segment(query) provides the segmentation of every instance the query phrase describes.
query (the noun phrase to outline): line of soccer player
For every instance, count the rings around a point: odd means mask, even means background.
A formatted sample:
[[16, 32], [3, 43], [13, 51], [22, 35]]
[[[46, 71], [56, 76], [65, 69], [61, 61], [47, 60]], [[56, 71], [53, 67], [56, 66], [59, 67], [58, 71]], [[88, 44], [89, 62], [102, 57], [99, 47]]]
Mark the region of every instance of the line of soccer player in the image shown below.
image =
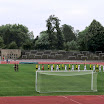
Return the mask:
[[[51, 71], [56, 70], [57, 71], [61, 70], [62, 67], [62, 70], [69, 71], [67, 70], [72, 70], [72, 71], [76, 70], [80, 71], [80, 64], [75, 64], [77, 65], [72, 64], [68, 64], [68, 66], [67, 68], [67, 64], [61, 64], [63, 65], [57, 64], [55, 68], [55, 64], [50, 65], [49, 63], [47, 68], [48, 68], [49, 71], [51, 68]], [[101, 65], [95, 64], [97, 65], [93, 64], [95, 65], [90, 64], [90, 68], [87, 68], [86, 64], [84, 64], [84, 71], [89, 70], [97, 71], [98, 73], [98, 71], [101, 72]], [[41, 68], [40, 65], [36, 64], [36, 70], [41, 71], [39, 70], [44, 70], [44, 65], [43, 63]], [[104, 71], [104, 64], [103, 66], [103, 73]]]

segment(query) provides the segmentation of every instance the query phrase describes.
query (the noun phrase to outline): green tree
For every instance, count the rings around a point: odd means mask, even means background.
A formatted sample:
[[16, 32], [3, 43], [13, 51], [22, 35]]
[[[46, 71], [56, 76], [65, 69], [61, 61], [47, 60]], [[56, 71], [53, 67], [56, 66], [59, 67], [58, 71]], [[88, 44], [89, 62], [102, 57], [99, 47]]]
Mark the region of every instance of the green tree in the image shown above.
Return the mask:
[[59, 21], [61, 21], [57, 18], [55, 18], [56, 23], [55, 24], [57, 32], [57, 49], [63, 49], [64, 47], [64, 40], [61, 30], [59, 26], [60, 25]]
[[3, 39], [7, 49], [8, 47], [8, 45], [13, 41], [15, 41], [19, 49], [26, 41], [27, 40], [31, 41], [31, 37], [30, 39], [31, 35], [27, 27], [20, 24], [16, 24], [10, 25], [12, 24], [7, 24], [5, 25], [0, 26], [0, 37], [1, 35]]
[[79, 50], [83, 50], [84, 51], [88, 50], [88, 45], [87, 47], [88, 39], [88, 27], [86, 27], [86, 29], [81, 32], [78, 33], [77, 43], [79, 44]]
[[57, 16], [56, 18], [54, 15], [53, 15], [49, 16], [49, 17], [46, 22], [47, 22], [46, 27], [47, 25], [47, 31], [49, 38], [48, 38], [50, 46], [50, 49], [57, 49], [55, 48], [59, 49], [63, 49], [63, 42], [64, 42], [62, 34], [59, 26], [61, 24], [59, 23], [60, 21]]
[[83, 50], [86, 49], [84, 50], [94, 51], [92, 52], [97, 51], [104, 51], [103, 44], [104, 46], [104, 41], [103, 43], [104, 37], [104, 28], [98, 21], [94, 20], [93, 20], [90, 25], [89, 27], [88, 27], [83, 31], [79, 33], [79, 37], [77, 38], [80, 40], [78, 40], [82, 51]]
[[79, 47], [76, 41], [72, 40], [71, 42], [67, 42], [66, 46], [67, 44], [66, 48], [67, 46], [67, 50], [78, 50]]
[[2, 37], [0, 35], [0, 48], [4, 48], [5, 47], [4, 42]]
[[65, 42], [69, 42], [73, 40], [76, 40], [76, 37], [74, 32], [74, 28], [72, 26], [65, 24], [63, 26], [62, 24], [61, 30], [62, 28], [62, 32], [64, 36], [65, 40]]
[[33, 45], [31, 41], [27, 40], [23, 45], [23, 49], [27, 50], [31, 50]]
[[50, 49], [50, 45], [48, 40], [49, 38], [49, 36], [46, 31], [42, 31], [40, 34], [40, 35], [36, 41], [35, 44], [35, 49], [46, 49], [46, 50]]
[[18, 47], [15, 41], [13, 41], [9, 44], [8, 49], [18, 49]]

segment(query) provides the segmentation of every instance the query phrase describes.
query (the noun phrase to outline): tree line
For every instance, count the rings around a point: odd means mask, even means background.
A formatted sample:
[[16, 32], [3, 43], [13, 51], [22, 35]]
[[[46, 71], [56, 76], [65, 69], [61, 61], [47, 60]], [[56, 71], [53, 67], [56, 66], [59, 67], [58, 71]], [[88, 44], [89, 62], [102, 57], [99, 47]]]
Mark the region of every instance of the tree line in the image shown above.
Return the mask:
[[4, 48], [13, 49], [23, 49], [28, 50], [32, 49], [43, 50], [71, 50], [88, 51], [93, 51], [91, 52], [100, 51], [104, 51], [104, 47], [103, 49], [104, 43], [104, 28], [98, 21], [94, 20], [91, 23], [91, 24], [82, 31], [76, 30], [73, 29], [75, 28], [69, 25], [65, 24], [64, 23], [61, 27], [60, 24], [61, 20], [59, 20], [59, 18], [54, 15], [50, 15], [48, 19], [46, 20], [46, 24], [47, 30], [42, 31], [39, 36], [37, 36], [34, 40], [34, 35], [32, 31], [30, 32], [28, 28], [27, 27], [20, 24], [8, 24], [0, 26], [0, 48], [6, 49]]

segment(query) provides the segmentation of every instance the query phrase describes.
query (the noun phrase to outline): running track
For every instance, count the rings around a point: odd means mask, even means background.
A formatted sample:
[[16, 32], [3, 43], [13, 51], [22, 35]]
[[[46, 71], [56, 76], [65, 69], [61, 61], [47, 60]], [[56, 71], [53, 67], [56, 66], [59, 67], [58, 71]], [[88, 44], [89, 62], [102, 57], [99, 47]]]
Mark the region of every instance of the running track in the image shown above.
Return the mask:
[[94, 95], [90, 96], [92, 95], [87, 95], [81, 96], [77, 95], [79, 96], [34, 96], [28, 97], [30, 96], [20, 97], [0, 97], [0, 104], [104, 104], [104, 95]]
[[[54, 61], [40, 61], [36, 60], [38, 61], [25, 60], [20, 60], [18, 61], [10, 61], [9, 64], [19, 64], [19, 62], [38, 62], [38, 64], [86, 64], [84, 63], [89, 64], [95, 64], [104, 65], [104, 62], [101, 62], [97, 61], [99, 62], [89, 61], [91, 62], [87, 61], [88, 62], [82, 61], [75, 61], [77, 62], [73, 61], [70, 62], [66, 61], [67, 62], [63, 61], [64, 62], [60, 61], [61, 62], [54, 60], [56, 61], [52, 60]], [[1, 61], [1, 64], [7, 64], [6, 61]]]

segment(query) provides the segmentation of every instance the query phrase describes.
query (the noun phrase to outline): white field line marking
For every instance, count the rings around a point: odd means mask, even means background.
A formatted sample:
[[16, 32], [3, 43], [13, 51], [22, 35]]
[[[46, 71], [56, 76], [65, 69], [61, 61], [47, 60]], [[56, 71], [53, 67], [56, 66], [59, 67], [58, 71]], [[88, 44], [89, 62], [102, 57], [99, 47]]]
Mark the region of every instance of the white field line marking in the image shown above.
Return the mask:
[[67, 99], [69, 99], [65, 96], [60, 96], [66, 98]]
[[79, 102], [72, 99], [68, 99], [68, 97], [66, 96], [59, 96], [57, 97], [62, 97], [66, 99], [70, 100], [78, 104], [83, 104]]
[[83, 104], [79, 102], [72, 99], [69, 99], [72, 101], [78, 104]]
[[100, 95], [99, 95], [96, 97], [103, 98], [104, 100], [104, 97], [103, 97]]

